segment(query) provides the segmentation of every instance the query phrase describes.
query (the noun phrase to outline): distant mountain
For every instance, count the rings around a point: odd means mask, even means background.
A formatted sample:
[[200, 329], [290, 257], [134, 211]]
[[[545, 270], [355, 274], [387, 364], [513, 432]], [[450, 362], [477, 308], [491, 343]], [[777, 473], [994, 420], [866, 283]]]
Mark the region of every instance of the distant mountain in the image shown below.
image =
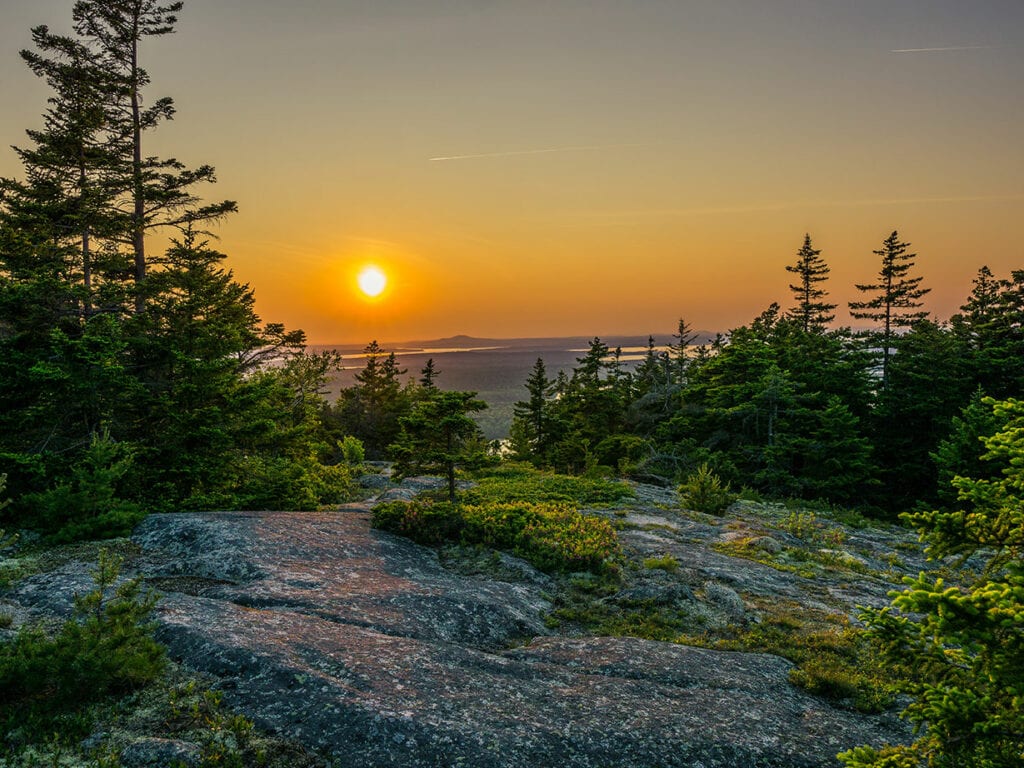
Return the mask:
[[437, 339], [405, 341], [394, 345], [405, 348], [412, 347], [469, 347], [492, 346], [501, 345], [509, 340], [475, 337], [463, 334], [459, 334], [454, 336]]
[[[487, 347], [491, 346], [529, 348], [535, 349], [572, 347], [577, 348], [588, 346], [595, 336], [531, 337], [497, 338], [477, 337], [464, 334], [459, 334], [450, 337], [424, 340], [413, 340], [390, 344], [384, 344], [384, 348], [446, 348]], [[613, 348], [617, 346], [627, 347], [646, 346], [648, 339], [648, 334], [642, 335], [616, 335], [600, 336], [601, 340]], [[699, 344], [709, 342], [715, 338], [716, 332], [697, 330], [695, 343]], [[671, 333], [665, 334], [653, 334], [656, 344], [663, 345], [674, 341]]]
[[[399, 342], [383, 342], [380, 347], [387, 352], [394, 351], [407, 354], [423, 350], [464, 350], [484, 348], [496, 348], [508, 350], [531, 351], [541, 353], [586, 350], [594, 337], [588, 336], [496, 338], [471, 336], [466, 334], [459, 334], [448, 337], [433, 339], [411, 340]], [[649, 335], [600, 335], [601, 340], [612, 349], [646, 347]], [[310, 344], [311, 348], [316, 350], [333, 349], [345, 355], [359, 355], [363, 350], [366, 344]], [[717, 333], [705, 330], [697, 330], [694, 344], [706, 344], [715, 338]], [[653, 334], [656, 346], [664, 346], [675, 341], [671, 333]], [[435, 352], [431, 354], [445, 354]]]

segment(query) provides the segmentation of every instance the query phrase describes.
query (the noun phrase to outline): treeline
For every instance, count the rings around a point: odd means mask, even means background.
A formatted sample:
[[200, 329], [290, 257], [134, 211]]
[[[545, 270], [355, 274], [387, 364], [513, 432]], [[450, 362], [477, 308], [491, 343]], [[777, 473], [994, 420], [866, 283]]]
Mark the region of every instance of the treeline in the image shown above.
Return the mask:
[[922, 311], [922, 278], [913, 274], [916, 256], [894, 231], [876, 252], [881, 262], [876, 280], [857, 286], [864, 298], [849, 305], [851, 316], [877, 325], [870, 333], [830, 328], [838, 306], [827, 299], [828, 265], [807, 235], [788, 271], [793, 275], [791, 308], [773, 304], [751, 322], [699, 347], [690, 325], [683, 320], [668, 351], [658, 349], [651, 338], [645, 358], [631, 371], [622, 364], [621, 354], [596, 338], [572, 371], [551, 378], [540, 358], [526, 383], [528, 397], [516, 404], [510, 444], [516, 457], [567, 472], [609, 472], [678, 482], [706, 463], [725, 481], [774, 497], [792, 497], [894, 512], [916, 505], [955, 501], [948, 482], [956, 475], [988, 476], [993, 470], [978, 465], [978, 435], [991, 434], [989, 410], [980, 405], [984, 395], [1002, 399], [1024, 393], [1024, 269], [1001, 279], [982, 266], [959, 313], [943, 324]]
[[486, 409], [486, 403], [477, 399], [475, 392], [445, 391], [436, 386], [440, 374], [432, 358], [427, 360], [418, 378], [405, 378], [407, 371], [398, 365], [394, 352], [386, 352], [374, 339], [363, 351], [367, 362], [350, 387], [342, 389], [336, 403], [323, 407], [322, 418], [326, 429], [337, 438], [338, 445], [345, 445], [347, 441], [356, 441], [368, 460], [393, 460], [395, 476], [417, 472], [439, 472], [447, 478], [449, 498], [455, 499], [455, 471], [457, 466], [479, 467], [496, 459], [471, 414]]
[[[60, 36], [41, 26], [32, 30], [34, 48], [20, 54], [32, 71], [46, 82], [51, 94], [41, 128], [28, 131], [28, 145], [15, 149], [24, 167], [23, 179], [0, 179], [0, 462], [13, 503], [4, 511], [5, 518], [67, 538], [124, 533], [144, 511], [221, 507], [306, 508], [345, 497], [351, 484], [336, 445], [324, 429], [322, 387], [333, 359], [303, 353], [304, 334], [262, 320], [255, 314], [253, 290], [236, 281], [202, 229], [235, 210], [235, 202], [203, 203], [198, 188], [216, 179], [212, 166], [187, 167], [177, 159], [150, 154], [150, 133], [175, 114], [173, 100], [149, 96], [149, 77], [142, 67], [148, 39], [173, 32], [181, 2], [162, 5], [150, 0], [77, 0], [73, 12], [73, 34]], [[161, 255], [148, 251], [149, 234], [168, 233], [172, 245]]]

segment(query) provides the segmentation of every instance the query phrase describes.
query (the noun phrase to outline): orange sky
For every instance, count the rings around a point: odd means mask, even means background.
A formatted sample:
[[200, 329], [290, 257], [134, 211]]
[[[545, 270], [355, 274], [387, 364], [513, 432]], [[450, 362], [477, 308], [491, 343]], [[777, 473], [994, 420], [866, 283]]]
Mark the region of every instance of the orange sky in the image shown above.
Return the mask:
[[[187, 0], [177, 36], [146, 42], [152, 97], [174, 96], [179, 116], [154, 134], [150, 151], [217, 166], [220, 182], [210, 196], [238, 199], [241, 212], [217, 230], [237, 277], [254, 285], [262, 317], [305, 329], [313, 343], [360, 342], [448, 336], [531, 336], [669, 333], [681, 315], [699, 328], [724, 329], [747, 322], [773, 300], [788, 306], [789, 265], [808, 231], [832, 267], [831, 298], [843, 304], [878, 271], [874, 250], [894, 228], [911, 243], [930, 294], [927, 307], [944, 319], [963, 301], [977, 268], [986, 263], [999, 275], [1024, 267], [1024, 99], [1024, 4], [1017, 0], [730, 0], [618, 2], [614, 0], [292, 0]], [[73, 0], [5, 0], [0, 40], [0, 74], [5, 104], [0, 123], [4, 144], [24, 144], [23, 129], [38, 126], [47, 93], [16, 57], [34, 23], [67, 29]], [[375, 301], [362, 300], [354, 288], [357, 269], [371, 261], [389, 273], [389, 288]], [[0, 175], [19, 175], [15, 156], [0, 153]]]

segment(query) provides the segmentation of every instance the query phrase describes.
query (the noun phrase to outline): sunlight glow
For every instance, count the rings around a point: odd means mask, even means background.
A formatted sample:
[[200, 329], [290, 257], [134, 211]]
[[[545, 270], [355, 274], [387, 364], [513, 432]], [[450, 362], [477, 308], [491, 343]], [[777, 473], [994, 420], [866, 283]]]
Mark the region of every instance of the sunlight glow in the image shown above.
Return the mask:
[[383, 292], [387, 284], [387, 277], [380, 269], [374, 266], [368, 266], [361, 271], [357, 278], [357, 282], [361, 291], [368, 297], [377, 297]]

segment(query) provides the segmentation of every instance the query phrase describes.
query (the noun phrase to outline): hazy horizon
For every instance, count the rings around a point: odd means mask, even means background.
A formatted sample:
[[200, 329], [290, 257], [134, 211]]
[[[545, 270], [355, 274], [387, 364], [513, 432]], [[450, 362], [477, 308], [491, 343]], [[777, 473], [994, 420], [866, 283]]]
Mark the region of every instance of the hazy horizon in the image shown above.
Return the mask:
[[[152, 78], [145, 100], [173, 96], [178, 115], [147, 137], [145, 152], [217, 167], [219, 183], [204, 195], [238, 200], [241, 211], [215, 230], [237, 278], [254, 286], [261, 317], [305, 330], [312, 343], [358, 343], [367, 339], [443, 338], [467, 331], [483, 337], [593, 336], [613, 328], [632, 336], [674, 327], [680, 315], [696, 327], [727, 329], [746, 324], [772, 301], [791, 305], [786, 270], [808, 232], [833, 270], [828, 286], [844, 326], [855, 285], [876, 279], [881, 241], [895, 229], [910, 243], [929, 294], [924, 307], [945, 320], [964, 302], [978, 267], [988, 265], [999, 278], [1024, 265], [1024, 233], [1018, 223], [1024, 206], [1024, 105], [1017, 95], [1024, 78], [1024, 4], [1016, 0], [872, 0], [850, 3], [833, 0], [688, 0], [623, 4], [609, 0], [495, 0], [293, 1], [186, 0], [176, 35], [144, 41], [141, 57]], [[17, 57], [37, 23], [62, 33], [70, 28], [72, 0], [6, 0], [0, 29], [3, 143], [25, 146], [25, 129], [39, 127], [49, 92]], [[374, 300], [357, 291], [356, 274], [369, 263], [386, 273], [388, 287]], [[0, 176], [21, 176], [15, 153], [0, 151]]]

